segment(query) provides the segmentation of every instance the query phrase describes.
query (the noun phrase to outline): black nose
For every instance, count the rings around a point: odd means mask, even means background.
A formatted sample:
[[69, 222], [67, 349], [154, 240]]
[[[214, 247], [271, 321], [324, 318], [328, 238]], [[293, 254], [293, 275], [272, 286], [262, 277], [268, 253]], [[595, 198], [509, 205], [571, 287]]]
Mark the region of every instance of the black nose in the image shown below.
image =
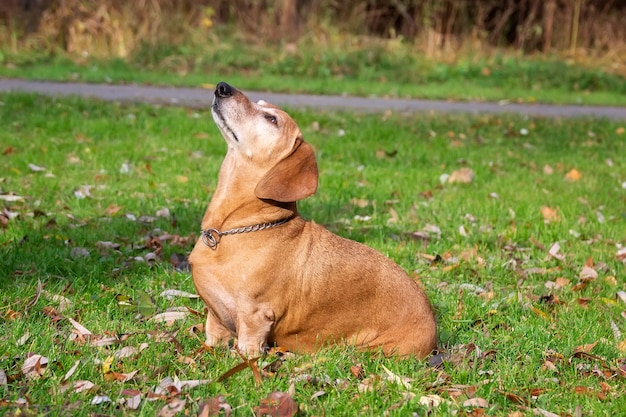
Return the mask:
[[219, 82], [216, 87], [215, 94], [216, 96], [221, 98], [225, 98], [229, 97], [233, 95], [234, 88], [228, 84], [224, 82]]

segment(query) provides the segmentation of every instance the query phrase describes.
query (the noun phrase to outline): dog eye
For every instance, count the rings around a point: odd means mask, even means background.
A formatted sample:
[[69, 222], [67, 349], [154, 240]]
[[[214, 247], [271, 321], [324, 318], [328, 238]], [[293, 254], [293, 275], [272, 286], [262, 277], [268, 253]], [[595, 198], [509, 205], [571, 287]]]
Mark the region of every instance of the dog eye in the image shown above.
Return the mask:
[[265, 119], [272, 123], [272, 124], [277, 125], [277, 118], [274, 116], [270, 114], [265, 114]]

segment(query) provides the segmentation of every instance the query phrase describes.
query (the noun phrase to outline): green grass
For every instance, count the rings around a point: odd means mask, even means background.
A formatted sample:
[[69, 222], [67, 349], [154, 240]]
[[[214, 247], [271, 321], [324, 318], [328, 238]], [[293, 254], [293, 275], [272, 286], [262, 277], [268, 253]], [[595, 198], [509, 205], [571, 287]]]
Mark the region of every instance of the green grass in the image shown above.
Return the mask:
[[198, 87], [227, 78], [234, 84], [246, 89], [323, 94], [347, 94], [360, 96], [403, 97], [434, 99], [560, 103], [623, 106], [626, 83], [625, 77], [604, 71], [602, 61], [594, 67], [573, 64], [554, 56], [521, 57], [505, 53], [484, 54], [460, 53], [454, 64], [426, 58], [411, 45], [399, 41], [361, 40], [357, 38], [339, 38], [325, 45], [306, 37], [290, 52], [281, 46], [251, 44], [230, 33], [219, 31], [200, 45], [142, 47], [125, 60], [113, 59], [80, 58], [73, 60], [67, 54], [33, 49], [22, 52], [0, 51], [0, 76], [98, 83], [140, 83]]
[[[528, 417], [539, 409], [563, 415], [616, 415], [624, 409], [624, 377], [618, 368], [626, 363], [624, 304], [615, 294], [624, 289], [625, 266], [617, 257], [618, 245], [626, 246], [626, 164], [626, 136], [620, 123], [596, 119], [561, 120], [507, 116], [411, 116], [292, 112], [317, 152], [321, 178], [317, 195], [301, 203], [302, 214], [347, 237], [359, 240], [385, 253], [420, 280], [437, 310], [443, 363], [438, 369], [412, 359], [387, 359], [346, 348], [328, 348], [316, 354], [288, 356], [274, 373], [265, 372], [258, 387], [250, 370], [182, 392], [190, 415], [206, 400], [222, 394], [238, 415], [248, 415], [272, 392], [290, 390], [303, 415], [407, 415], [428, 413], [420, 398], [436, 394], [446, 401], [428, 415], [469, 415], [473, 409], [462, 404], [470, 398], [486, 399], [485, 415], [507, 416], [516, 411]], [[172, 392], [149, 402], [147, 397], [165, 377], [214, 380], [242, 361], [226, 351], [202, 352], [202, 337], [189, 331], [204, 319], [192, 314], [170, 326], [143, 319], [118, 304], [117, 294], [140, 299], [153, 295], [158, 313], [182, 305], [202, 313], [204, 304], [195, 299], [159, 297], [165, 288], [194, 292], [190, 273], [172, 271], [170, 256], [190, 252], [226, 148], [208, 112], [22, 95], [3, 95], [0, 116], [0, 185], [4, 217], [11, 217], [0, 231], [0, 367], [9, 383], [0, 385], [0, 408], [18, 416], [16, 402], [24, 402], [18, 415], [153, 415], [176, 395]], [[151, 252], [146, 239], [166, 233], [181, 237], [163, 242], [161, 258], [153, 266], [134, 260]], [[41, 379], [26, 379], [21, 368], [31, 354], [44, 355], [49, 361]], [[440, 177], [463, 167], [470, 167], [476, 175], [470, 184], [442, 183]], [[129, 388], [143, 395], [138, 412], [117, 404]], [[62, 385], [84, 380], [97, 384], [90, 392], [61, 391]], [[91, 341], [74, 337], [69, 317], [93, 332]], [[580, 273], [587, 262], [599, 276], [578, 287]], [[114, 381], [104, 365], [109, 359], [111, 372], [137, 374], [127, 382]], [[412, 378], [408, 387], [389, 381], [385, 367], [397, 376]], [[557, 210], [559, 220], [546, 222], [540, 209], [545, 206]], [[420, 240], [413, 237], [431, 224], [442, 231]], [[128, 358], [115, 358], [114, 353], [125, 346], [138, 349]], [[117, 252], [97, 249], [102, 240], [120, 244]], [[115, 335], [117, 343], [99, 348], [92, 342]], [[560, 242], [561, 261], [547, 254], [554, 242]], [[114, 403], [91, 405], [95, 395], [107, 395]], [[576, 347], [598, 342], [588, 354], [575, 354]], [[567, 181], [564, 176], [574, 168], [582, 175], [578, 181]], [[548, 289], [545, 282], [566, 279], [562, 288]], [[91, 185], [88, 198], [77, 198], [76, 191]], [[76, 371], [64, 382], [64, 376], [78, 360]], [[5, 201], [10, 193], [23, 197], [22, 201]], [[273, 354], [260, 360], [268, 364], [278, 357]], [[155, 216], [163, 208], [169, 209], [170, 216]], [[64, 319], [51, 318], [50, 306]], [[365, 381], [354, 375], [360, 366]], [[44, 288], [36, 299], [38, 280]], [[33, 172], [29, 164], [46, 168]]]

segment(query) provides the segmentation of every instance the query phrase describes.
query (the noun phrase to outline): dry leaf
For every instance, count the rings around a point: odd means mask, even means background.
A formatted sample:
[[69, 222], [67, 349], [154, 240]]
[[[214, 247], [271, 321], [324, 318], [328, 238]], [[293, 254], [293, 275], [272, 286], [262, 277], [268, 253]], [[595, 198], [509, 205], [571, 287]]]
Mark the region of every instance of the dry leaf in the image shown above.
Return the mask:
[[47, 365], [49, 361], [46, 357], [36, 354], [34, 354], [26, 359], [23, 364], [21, 370], [24, 375], [28, 378], [36, 379], [41, 377], [44, 373]]
[[92, 335], [92, 333], [87, 329], [79, 323], [73, 319], [69, 317], [67, 318], [73, 326], [77, 331], [79, 335], [83, 336]]
[[130, 346], [126, 346], [114, 352], [113, 356], [117, 359], [127, 358], [130, 357], [135, 356], [138, 352], [137, 348]]
[[99, 387], [96, 386], [96, 385], [89, 381], [85, 380], [78, 380], [80, 381], [75, 381], [72, 387], [72, 391], [76, 393], [87, 392], [91, 392], [96, 391]]
[[442, 404], [444, 400], [441, 396], [434, 394], [428, 394], [430, 395], [421, 396], [419, 400], [419, 404], [426, 406], [430, 409], [430, 408], [437, 407]]
[[545, 221], [550, 222], [556, 222], [560, 221], [560, 217], [558, 213], [558, 209], [554, 209], [550, 207], [544, 205], [541, 209], [542, 216], [543, 216]]
[[461, 183], [468, 184], [472, 182], [474, 177], [474, 172], [470, 168], [464, 167], [457, 170], [453, 171], [447, 179], [447, 183]]
[[160, 295], [160, 296], [170, 300], [176, 297], [195, 299], [199, 298], [199, 295], [183, 291], [172, 289], [168, 289], [163, 291]]
[[105, 214], [109, 216], [113, 216], [119, 212], [123, 207], [116, 204], [110, 204], [105, 210]]
[[181, 412], [185, 410], [186, 400], [175, 398], [168, 403], [158, 411], [157, 416], [160, 417], [172, 417]]
[[621, 262], [626, 263], [626, 246], [619, 249], [616, 254], [616, 257], [618, 261], [623, 261]]
[[4, 370], [0, 368], [0, 388], [6, 393], [8, 390], [8, 379]]
[[405, 377], [401, 377], [395, 374], [386, 367], [383, 364], [382, 366], [387, 376], [386, 379], [389, 381], [393, 382], [402, 386], [406, 389], [411, 389], [411, 384], [407, 381], [409, 381], [409, 378]]
[[565, 178], [567, 181], [574, 182], [578, 181], [581, 179], [582, 175], [579, 171], [575, 169], [571, 169], [565, 176]]
[[29, 163], [28, 165], [31, 171], [36, 172], [42, 172], [46, 170], [46, 168], [45, 167], [34, 165], [36, 164]]
[[536, 408], [532, 410], [534, 415], [545, 417], [560, 417], [559, 415], [540, 408]]
[[354, 365], [350, 367], [350, 371], [355, 378], [359, 379], [363, 379], [365, 374], [363, 369], [361, 365], [359, 363], [358, 365]]
[[209, 399], [205, 402], [201, 402], [199, 406], [199, 413], [198, 417], [211, 417], [220, 415], [221, 412], [223, 409], [225, 417], [229, 417], [232, 412], [232, 408], [226, 401], [224, 396], [220, 395]]
[[149, 321], [160, 323], [161, 322], [172, 323], [177, 320], [182, 320], [186, 318], [189, 314], [188, 312], [184, 311], [169, 311], [171, 312], [166, 312], [154, 315]]
[[597, 345], [598, 341], [596, 341], [596, 342], [588, 344], [580, 345], [576, 347], [575, 346], [574, 352], [577, 353], [582, 353], [580, 352], [587, 353], [591, 353], [591, 352], [596, 345]]
[[479, 397], [474, 397], [476, 398], [471, 398], [463, 402], [463, 407], [470, 407], [487, 408], [489, 405], [488, 401], [484, 399]]
[[594, 280], [598, 277], [598, 273], [592, 268], [588, 266], [584, 266], [579, 274], [580, 279], [584, 281], [590, 281]]
[[261, 405], [255, 408], [255, 416], [261, 416], [284, 417], [293, 417], [298, 411], [298, 405], [289, 394], [282, 392], [271, 392], [267, 398], [261, 401]]
[[79, 363], [80, 365], [80, 360], [76, 360], [75, 363], [65, 375], [63, 379], [64, 382], [68, 380], [74, 373], [78, 367]]
[[556, 241], [550, 248], [548, 252], [549, 255], [554, 258], [561, 261], [565, 260], [565, 257], [561, 254], [559, 254], [560, 248], [560, 244]]
[[107, 402], [111, 402], [111, 400], [108, 396], [104, 395], [97, 395], [92, 399], [91, 404], [92, 405], [97, 405], [102, 404]]

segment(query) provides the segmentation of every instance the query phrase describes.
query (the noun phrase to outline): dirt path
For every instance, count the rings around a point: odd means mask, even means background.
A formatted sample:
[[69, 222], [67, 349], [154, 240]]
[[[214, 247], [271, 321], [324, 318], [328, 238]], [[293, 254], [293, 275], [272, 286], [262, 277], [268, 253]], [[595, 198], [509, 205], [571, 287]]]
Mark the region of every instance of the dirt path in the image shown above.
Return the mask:
[[[334, 108], [376, 112], [389, 110], [399, 112], [447, 112], [486, 113], [512, 113], [553, 117], [578, 117], [589, 116], [616, 119], [626, 119], [626, 107], [558, 105], [536, 104], [516, 104], [481, 102], [454, 102], [438, 100], [368, 98], [342, 96], [323, 96], [300, 94], [284, 94], [264, 92], [245, 92], [254, 100], [263, 99], [276, 105], [302, 108], [306, 107], [314, 109], [325, 108]], [[50, 95], [73, 95], [97, 98], [110, 101], [138, 101], [201, 108], [208, 108], [212, 99], [212, 91], [198, 88], [157, 87], [136, 85], [108, 85], [33, 81], [14, 79], [0, 79], [0, 92], [15, 91], [33, 92]]]

